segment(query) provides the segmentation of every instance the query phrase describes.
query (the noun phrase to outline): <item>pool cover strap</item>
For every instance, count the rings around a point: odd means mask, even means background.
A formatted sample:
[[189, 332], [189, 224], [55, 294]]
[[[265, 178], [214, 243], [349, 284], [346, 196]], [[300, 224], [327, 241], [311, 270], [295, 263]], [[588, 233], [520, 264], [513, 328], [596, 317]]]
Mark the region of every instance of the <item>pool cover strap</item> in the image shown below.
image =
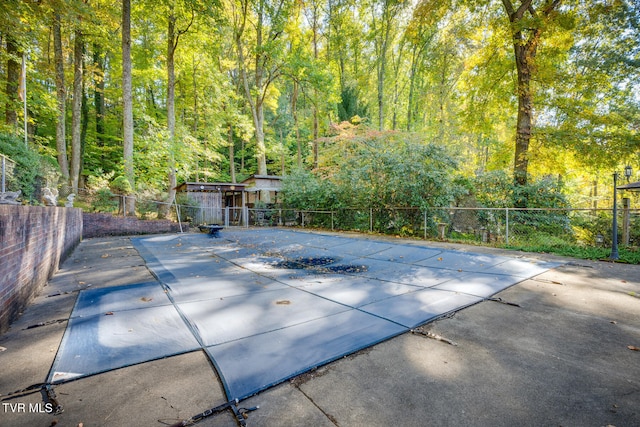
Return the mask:
[[250, 408], [238, 408], [239, 399], [235, 399], [211, 408], [204, 411], [187, 419], [171, 425], [170, 427], [180, 427], [194, 424], [210, 416], [215, 415], [229, 409], [231, 409], [239, 425], [246, 426], [245, 415], [249, 412], [259, 409], [258, 406]]

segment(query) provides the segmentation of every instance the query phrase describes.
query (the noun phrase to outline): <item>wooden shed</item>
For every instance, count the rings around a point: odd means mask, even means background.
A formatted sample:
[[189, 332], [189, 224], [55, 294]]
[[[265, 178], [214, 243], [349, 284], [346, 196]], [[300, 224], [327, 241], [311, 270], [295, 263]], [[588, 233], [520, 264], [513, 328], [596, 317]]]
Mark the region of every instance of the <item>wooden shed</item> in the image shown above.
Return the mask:
[[189, 214], [194, 224], [211, 224], [240, 225], [244, 224], [246, 200], [245, 183], [217, 183], [185, 182], [176, 187], [177, 192], [186, 192], [191, 202], [184, 208], [189, 210]]
[[270, 203], [280, 203], [278, 196], [282, 188], [282, 177], [273, 175], [252, 175], [241, 183], [245, 186], [245, 191], [247, 195], [247, 205], [251, 207], [255, 206], [256, 202], [263, 201], [263, 195], [267, 190], [269, 193]]

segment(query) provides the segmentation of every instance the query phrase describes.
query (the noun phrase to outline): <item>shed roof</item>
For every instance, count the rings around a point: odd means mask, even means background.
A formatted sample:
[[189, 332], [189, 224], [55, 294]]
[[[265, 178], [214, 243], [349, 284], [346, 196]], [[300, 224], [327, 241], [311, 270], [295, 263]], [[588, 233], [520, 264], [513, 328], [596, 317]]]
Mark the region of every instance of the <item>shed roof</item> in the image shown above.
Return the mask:
[[620, 186], [617, 187], [618, 190], [640, 191], [640, 181], [635, 182], [629, 183], [628, 184]]
[[282, 183], [281, 185], [282, 178], [281, 176], [271, 175], [252, 175], [243, 181], [247, 186], [245, 191], [249, 192], [268, 191], [272, 191], [277, 192], [281, 191]]
[[176, 187], [176, 190], [182, 192], [208, 192], [231, 191], [240, 191], [240, 192], [245, 190], [246, 184], [236, 183], [215, 183], [193, 182], [184, 182]]

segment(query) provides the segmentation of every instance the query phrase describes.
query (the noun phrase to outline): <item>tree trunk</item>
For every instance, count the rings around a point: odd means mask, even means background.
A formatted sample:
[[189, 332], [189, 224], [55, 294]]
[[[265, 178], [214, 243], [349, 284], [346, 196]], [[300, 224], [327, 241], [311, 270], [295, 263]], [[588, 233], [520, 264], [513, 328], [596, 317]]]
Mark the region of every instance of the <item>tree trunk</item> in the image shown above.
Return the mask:
[[[533, 92], [531, 86], [532, 74], [535, 70], [535, 62], [537, 50], [542, 32], [542, 28], [538, 22], [537, 27], [532, 28], [528, 25], [523, 26], [524, 15], [528, 13], [535, 20], [539, 20], [541, 15], [545, 20], [560, 3], [560, 0], [547, 0], [539, 14], [533, 6], [533, 0], [522, 0], [520, 5], [516, 10], [510, 0], [501, 0], [508, 15], [512, 30], [512, 38], [517, 74], [517, 85], [518, 107], [514, 159], [514, 184], [521, 186], [527, 185], [528, 177], [528, 155], [529, 145], [532, 133], [533, 119]], [[516, 200], [518, 207], [526, 207], [526, 200]]]
[[158, 218], [166, 218], [176, 193], [177, 180], [175, 166], [174, 146], [175, 144], [175, 52], [177, 45], [175, 25], [176, 21], [172, 4], [169, 8], [167, 40], [167, 126], [169, 134], [168, 161], [168, 167], [167, 172], [168, 182], [167, 197], [164, 204], [160, 205], [158, 212]]
[[[260, 1], [260, 10], [258, 16], [258, 22], [256, 30], [256, 50], [257, 54], [255, 72], [255, 83], [258, 90], [256, 96], [254, 104], [254, 112], [253, 116], [256, 129], [256, 153], [258, 161], [258, 175], [267, 175], [266, 158], [266, 148], [264, 138], [264, 108], [263, 103], [266, 89], [263, 81], [264, 71], [263, 59], [264, 53], [261, 54], [263, 38], [263, 32], [264, 6], [263, 1]], [[268, 192], [263, 192], [264, 202], [270, 203], [270, 196]], [[249, 92], [247, 96], [251, 96]]]
[[80, 174], [81, 152], [81, 128], [83, 92], [83, 37], [80, 29], [75, 30], [74, 51], [74, 72], [73, 93], [72, 116], [72, 139], [71, 178], [72, 192], [77, 195]]
[[299, 127], [297, 109], [297, 102], [299, 87], [298, 82], [294, 80], [293, 83], [293, 88], [291, 100], [292, 116], [293, 116], [295, 133], [296, 133], [297, 155], [297, 167], [300, 168], [302, 167], [302, 149], [301, 144]]
[[522, 49], [515, 45], [517, 69], [518, 81], [517, 85], [518, 89], [518, 109], [516, 129], [515, 149], [514, 158], [514, 182], [521, 187], [527, 185], [528, 171], [528, 150], [531, 137], [531, 132], [533, 117], [533, 106], [531, 86], [531, 75], [530, 65]]
[[8, 58], [7, 65], [6, 99], [5, 108], [5, 123], [13, 128], [17, 128], [17, 95], [19, 86], [20, 72], [21, 64], [16, 60], [22, 55], [14, 38], [8, 35], [6, 39], [6, 49]]
[[[123, 0], [122, 13], [122, 56], [123, 78], [123, 152], [124, 170], [125, 176], [134, 190], [135, 188], [134, 165], [133, 160], [133, 134], [134, 130], [133, 125], [132, 88], [131, 49], [130, 20], [131, 5], [129, 0]], [[135, 199], [128, 196], [125, 208], [126, 215], [135, 215]]]
[[[264, 4], [261, 0], [260, 9], [257, 14], [256, 35], [256, 63], [253, 80], [256, 88], [255, 95], [255, 100], [250, 88], [247, 73], [245, 61], [244, 50], [242, 44], [242, 37], [248, 17], [248, 3], [242, 3], [243, 9], [241, 19], [242, 23], [235, 28], [235, 40], [238, 53], [238, 61], [244, 89], [245, 96], [249, 104], [254, 125], [256, 142], [257, 172], [258, 175], [267, 175], [266, 158], [266, 150], [264, 138], [264, 115], [263, 104], [266, 88], [263, 81], [264, 71], [264, 54], [262, 51], [263, 34]], [[268, 191], [261, 191], [261, 200], [270, 204], [270, 195]]]
[[414, 96], [415, 80], [417, 68], [417, 56], [418, 50], [415, 46], [412, 50], [412, 56], [410, 69], [409, 84], [409, 90], [407, 104], [407, 119], [406, 130], [407, 132], [411, 131], [412, 124], [413, 120], [413, 100]]
[[[313, 140], [313, 169], [318, 169], [318, 156], [319, 152], [318, 147], [319, 130], [318, 111], [317, 102], [318, 104], [318, 92], [317, 88], [314, 88], [314, 101], [312, 106]], [[319, 15], [318, 10], [320, 6], [314, 2], [313, 5], [313, 23], [312, 27], [313, 35], [313, 44], [314, 60], [316, 64], [319, 58], [318, 39]]]
[[395, 14], [391, 9], [390, 3], [385, 0], [381, 25], [382, 37], [378, 42], [380, 44], [378, 49], [377, 80], [377, 93], [378, 115], [378, 127], [381, 132], [384, 128], [384, 110], [385, 106], [384, 101], [384, 83], [386, 72], [386, 58], [388, 49], [389, 39], [391, 32], [391, 22]]
[[228, 127], [228, 136], [229, 154], [230, 174], [231, 182], [236, 184], [235, 163], [234, 159], [235, 157], [234, 148], [233, 133], [233, 129], [230, 124]]
[[[82, 104], [81, 113], [82, 118], [81, 121], [81, 144], [80, 167], [81, 172], [84, 168], [85, 155], [86, 143], [86, 139], [89, 121], [89, 107], [88, 98], [86, 90], [86, 85], [83, 84]], [[84, 180], [82, 174], [80, 176], [79, 187], [85, 187]]]
[[[94, 71], [93, 75], [95, 88], [94, 93], [95, 121], [96, 138], [98, 147], [103, 147], [105, 143], [104, 115], [105, 111], [104, 90], [105, 89], [104, 74], [104, 57], [101, 46], [97, 43], [93, 43], [93, 61]], [[103, 156], [102, 151], [100, 156]]]
[[193, 86], [194, 98], [193, 109], [194, 109], [193, 116], [194, 114], [193, 123], [193, 131], [194, 135], [197, 135], [199, 121], [198, 110], [199, 110], [198, 105], [198, 92], [197, 79], [198, 63], [195, 62], [195, 55], [193, 61]]
[[377, 75], [378, 79], [377, 86], [377, 93], [378, 115], [378, 128], [381, 132], [384, 128], [384, 82], [386, 63], [386, 47], [384, 47], [379, 60], [378, 71]]
[[55, 65], [57, 101], [56, 145], [58, 154], [57, 157], [63, 180], [66, 186], [69, 182], [69, 169], [66, 145], [66, 91], [64, 79], [64, 61], [62, 49], [62, 44], [60, 14], [56, 12], [54, 16], [53, 32], [54, 40], [54, 59]]
[[[313, 114], [313, 169], [318, 169], [319, 149], [318, 139], [319, 137], [319, 125], [317, 108], [314, 103], [312, 108]], [[313, 89], [316, 93], [315, 97], [317, 101], [317, 90]]]

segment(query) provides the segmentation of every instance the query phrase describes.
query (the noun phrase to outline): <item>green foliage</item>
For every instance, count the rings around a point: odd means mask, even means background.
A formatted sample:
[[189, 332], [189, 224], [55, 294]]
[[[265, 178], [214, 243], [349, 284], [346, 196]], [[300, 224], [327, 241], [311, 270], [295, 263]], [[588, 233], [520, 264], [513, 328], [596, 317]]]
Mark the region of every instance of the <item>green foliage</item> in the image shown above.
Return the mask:
[[326, 209], [337, 204], [336, 195], [337, 189], [331, 181], [322, 179], [316, 175], [303, 169], [297, 169], [292, 173], [284, 177], [282, 183], [282, 193], [286, 206], [292, 208], [306, 210], [317, 210]]
[[101, 188], [97, 190], [92, 200], [91, 209], [95, 212], [101, 212], [112, 213], [116, 212], [119, 204], [118, 199], [108, 188]]
[[347, 86], [342, 91], [341, 96], [341, 100], [337, 105], [339, 121], [350, 121], [354, 118], [357, 118], [356, 121], [358, 123], [362, 122], [363, 118], [369, 117], [369, 108], [365, 101], [361, 100], [358, 95], [357, 90], [351, 86]]
[[[462, 190], [455, 180], [457, 164], [452, 155], [444, 147], [426, 143], [415, 134], [396, 132], [377, 132], [362, 130], [345, 123], [339, 136], [324, 140], [324, 154], [321, 167], [317, 171], [311, 172], [300, 170], [285, 178], [283, 191], [287, 206], [299, 209], [313, 209], [330, 210], [341, 207], [360, 208], [368, 215], [368, 207], [381, 208], [443, 206], [449, 205]], [[399, 221], [400, 217], [383, 208], [376, 216], [376, 228], [390, 228], [407, 231], [407, 224]]]
[[200, 208], [199, 203], [185, 192], [181, 192], [176, 194], [176, 203], [180, 206], [179, 213], [179, 220], [182, 222], [192, 222], [197, 215]]
[[6, 187], [7, 191], [15, 191], [20, 190], [22, 199], [32, 203], [36, 202], [37, 193], [41, 185], [45, 182], [48, 177], [50, 168], [49, 162], [30, 147], [25, 146], [24, 141], [17, 137], [9, 134], [0, 133], [0, 153], [5, 155], [15, 162], [15, 166], [12, 173], [7, 176]]
[[525, 186], [515, 185], [511, 177], [504, 171], [493, 171], [477, 175], [472, 181], [475, 195], [481, 206], [495, 208], [512, 207], [522, 200], [527, 200], [527, 207], [534, 208], [543, 208], [566, 209], [570, 207], [564, 192], [564, 183], [558, 178], [547, 176], [532, 180]]
[[[563, 173], [568, 183], [584, 173], [585, 183], [627, 161], [638, 170], [638, 125], [640, 118], [637, 85], [640, 67], [638, 9], [632, 1], [565, 2], [550, 19], [522, 21], [522, 26], [546, 25], [536, 57], [534, 85], [535, 120], [529, 153], [531, 185], [520, 189], [512, 187], [513, 144], [517, 105], [511, 31], [499, 2], [478, 1], [358, 2], [351, 0], [332, 2], [261, 1], [247, 3], [246, 16], [239, 3], [180, 0], [167, 3], [145, 0], [133, 4], [132, 17], [136, 187], [157, 198], [168, 192], [168, 165], [176, 166], [178, 180], [231, 180], [229, 169], [233, 163], [238, 180], [255, 172], [264, 150], [269, 173], [291, 174], [291, 187], [304, 184], [304, 191], [287, 190], [290, 203], [315, 209], [330, 206], [446, 206], [463, 191], [475, 196], [482, 206], [513, 206], [566, 208], [559, 182], [540, 176]], [[38, 2], [10, 1], [0, 14], [0, 63], [19, 60], [22, 51], [27, 51], [28, 111], [31, 150], [48, 161], [56, 158], [56, 88], [50, 50], [50, 27], [53, 11], [61, 14], [66, 90], [72, 92], [72, 33], [79, 28], [85, 36], [83, 182], [110, 172], [122, 175], [122, 69], [119, 4], [105, 0]], [[167, 26], [171, 11], [180, 37], [174, 59], [177, 81], [175, 89], [176, 139], [169, 138], [167, 99]], [[39, 180], [44, 180], [43, 162], [24, 159], [17, 182], [27, 199], [35, 199]], [[22, 110], [12, 88], [17, 82], [4, 64], [0, 94], [0, 117], [14, 109], [20, 122]], [[523, 224], [551, 233], [567, 231], [561, 215], [543, 222], [522, 216]], [[381, 108], [384, 112], [383, 129], [414, 129], [418, 135], [367, 132], [361, 127], [371, 122]], [[257, 147], [251, 103], [263, 102], [265, 148]], [[407, 233], [412, 226], [383, 213], [375, 224]], [[572, 228], [579, 241], [591, 239], [599, 226]], [[325, 140], [335, 122], [343, 120], [356, 126]], [[303, 169], [315, 168], [314, 144], [320, 142], [319, 167], [310, 173], [297, 172], [299, 151]], [[492, 170], [466, 182], [451, 182], [451, 177], [472, 176], [477, 170]], [[588, 200], [588, 187], [575, 187], [573, 200]], [[107, 210], [109, 195], [108, 184], [100, 187]], [[454, 166], [446, 160], [453, 152], [463, 160]], [[19, 51], [9, 51], [7, 41], [14, 39]], [[71, 123], [71, 102], [67, 103], [67, 129]], [[2, 129], [15, 133], [15, 124], [2, 124]], [[229, 159], [229, 142], [235, 146], [233, 158]], [[530, 3], [540, 13], [541, 0]]]
[[87, 185], [90, 194], [76, 200], [76, 205], [86, 210], [94, 212], [99, 212], [112, 213], [117, 212], [118, 206], [118, 198], [110, 189], [109, 184], [114, 175], [114, 172], [103, 174], [101, 170], [95, 175], [88, 176]]
[[136, 193], [136, 211], [139, 218], [145, 220], [156, 218], [158, 211], [158, 204], [156, 200], [166, 200], [166, 194], [162, 194], [160, 195], [152, 189], [138, 186]]
[[513, 230], [513, 235], [523, 237], [538, 233], [553, 235], [563, 235], [570, 240], [574, 238], [573, 231], [570, 225], [568, 210], [570, 206], [565, 195], [562, 181], [558, 179], [548, 176], [535, 180], [530, 180], [526, 186], [515, 185], [510, 177], [503, 170], [479, 175], [475, 179], [475, 194], [478, 201], [483, 207], [500, 208], [517, 206], [519, 202], [526, 201], [526, 209], [510, 211], [510, 229]]
[[[572, 245], [567, 243], [563, 244], [554, 244], [550, 245], [543, 243], [518, 243], [520, 244], [507, 245], [503, 246], [505, 248], [530, 252], [547, 253], [583, 259], [598, 260], [607, 260], [611, 253], [611, 249], [604, 247], [589, 247], [577, 245]], [[632, 248], [619, 248], [619, 261], [624, 263], [635, 264], [640, 264], [640, 251]]]
[[128, 179], [124, 176], [120, 175], [115, 178], [110, 184], [110, 188], [114, 193], [124, 195], [128, 195], [133, 193], [133, 189]]

